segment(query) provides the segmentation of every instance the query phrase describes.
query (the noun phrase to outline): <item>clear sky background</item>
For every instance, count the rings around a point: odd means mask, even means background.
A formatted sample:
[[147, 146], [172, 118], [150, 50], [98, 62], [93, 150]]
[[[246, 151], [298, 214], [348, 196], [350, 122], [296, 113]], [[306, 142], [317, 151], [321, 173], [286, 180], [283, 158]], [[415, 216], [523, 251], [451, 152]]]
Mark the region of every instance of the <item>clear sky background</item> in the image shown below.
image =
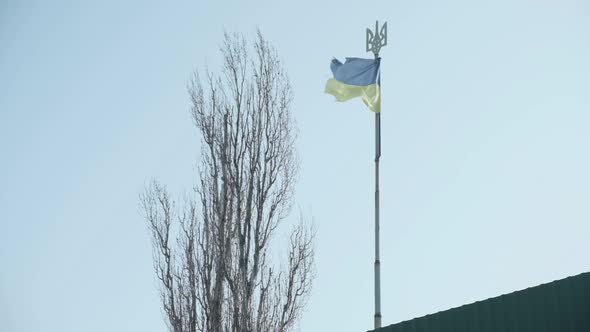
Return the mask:
[[374, 117], [359, 100], [339, 104], [323, 92], [331, 57], [365, 56], [365, 28], [373, 26], [375, 19], [389, 22], [389, 45], [382, 50], [383, 121], [382, 166], [382, 269], [384, 324], [390, 324], [590, 270], [590, 3], [586, 1], [543, 0], [461, 1], [197, 1], [0, 1], [0, 331], [81, 331], [165, 331], [152, 267], [150, 237], [138, 208], [138, 196], [150, 178], [158, 178], [178, 195], [192, 187], [199, 150], [198, 134], [190, 121], [186, 83], [194, 69], [219, 68], [218, 46], [225, 30], [254, 37], [257, 26], [276, 47], [290, 76], [295, 95], [293, 109], [300, 132], [298, 146], [302, 169], [295, 203], [315, 218], [317, 229], [317, 277], [307, 310], [300, 324], [300, 331], [365, 331], [373, 327], [373, 189]]

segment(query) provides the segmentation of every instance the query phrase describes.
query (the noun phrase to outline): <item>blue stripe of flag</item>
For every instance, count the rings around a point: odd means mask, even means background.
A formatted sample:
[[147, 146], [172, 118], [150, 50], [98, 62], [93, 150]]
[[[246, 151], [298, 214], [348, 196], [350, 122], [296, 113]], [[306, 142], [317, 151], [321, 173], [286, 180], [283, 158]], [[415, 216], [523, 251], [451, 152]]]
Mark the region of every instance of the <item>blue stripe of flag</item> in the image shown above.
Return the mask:
[[379, 74], [380, 58], [376, 59], [347, 58], [344, 64], [334, 58], [330, 66], [336, 80], [349, 85], [365, 86], [377, 83]]

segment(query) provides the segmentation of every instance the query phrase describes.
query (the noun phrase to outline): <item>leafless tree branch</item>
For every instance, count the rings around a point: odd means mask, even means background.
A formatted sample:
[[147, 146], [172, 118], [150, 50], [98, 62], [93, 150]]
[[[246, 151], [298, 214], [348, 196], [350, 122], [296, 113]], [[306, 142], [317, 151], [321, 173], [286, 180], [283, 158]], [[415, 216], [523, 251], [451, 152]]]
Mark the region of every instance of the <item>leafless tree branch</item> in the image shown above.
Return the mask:
[[251, 46], [242, 36], [226, 34], [220, 50], [224, 61], [220, 76], [207, 71], [203, 81], [197, 72], [188, 84], [192, 120], [201, 134], [201, 158], [198, 168], [198, 180], [193, 197], [187, 197], [179, 210], [163, 185], [153, 182], [141, 196], [140, 201], [152, 237], [155, 274], [159, 280], [162, 305], [171, 332], [247, 332], [262, 331], [283, 332], [290, 331], [301, 314], [311, 290], [314, 273], [313, 230], [301, 220], [293, 229], [288, 242], [288, 254], [283, 268], [269, 260], [270, 244], [278, 227], [290, 213], [298, 170], [298, 161], [295, 150], [296, 129], [291, 112], [292, 92], [287, 75], [274, 48], [259, 33]]

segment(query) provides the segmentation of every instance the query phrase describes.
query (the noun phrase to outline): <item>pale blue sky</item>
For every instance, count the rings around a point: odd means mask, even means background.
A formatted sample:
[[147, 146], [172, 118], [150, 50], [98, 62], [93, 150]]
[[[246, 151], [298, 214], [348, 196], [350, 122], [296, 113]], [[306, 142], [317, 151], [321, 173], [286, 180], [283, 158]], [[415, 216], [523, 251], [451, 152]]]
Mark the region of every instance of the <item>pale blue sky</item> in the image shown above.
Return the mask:
[[382, 174], [382, 264], [384, 325], [590, 270], [590, 12], [590, 3], [581, 0], [419, 1], [214, 1], [1, 1], [0, 8], [0, 331], [145, 331], [165, 331], [152, 270], [149, 236], [138, 209], [138, 195], [146, 182], [155, 176], [179, 194], [192, 187], [199, 146], [197, 133], [190, 120], [185, 85], [194, 68], [218, 68], [218, 48], [224, 29], [253, 36], [258, 26], [280, 52], [295, 91], [294, 110], [300, 132], [298, 143], [302, 166], [296, 203], [314, 216], [318, 232], [316, 285], [300, 327], [302, 331], [364, 331], [372, 328], [373, 298], [373, 115], [357, 100], [338, 105], [323, 90], [332, 57], [372, 56], [364, 52], [364, 29], [377, 19], [389, 22], [389, 45], [382, 50], [383, 119]]

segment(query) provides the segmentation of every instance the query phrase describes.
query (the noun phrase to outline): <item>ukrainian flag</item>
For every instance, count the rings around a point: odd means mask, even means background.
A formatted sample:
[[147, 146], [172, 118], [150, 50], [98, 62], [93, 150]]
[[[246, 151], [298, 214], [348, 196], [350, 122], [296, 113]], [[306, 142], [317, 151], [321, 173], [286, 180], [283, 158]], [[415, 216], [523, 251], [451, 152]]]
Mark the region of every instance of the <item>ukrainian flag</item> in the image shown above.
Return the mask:
[[334, 76], [326, 82], [325, 93], [335, 96], [337, 101], [342, 102], [357, 97], [361, 97], [366, 105], [374, 112], [380, 112], [381, 102], [379, 73], [380, 65], [380, 58], [374, 59], [347, 58], [344, 64], [334, 58], [330, 66]]

